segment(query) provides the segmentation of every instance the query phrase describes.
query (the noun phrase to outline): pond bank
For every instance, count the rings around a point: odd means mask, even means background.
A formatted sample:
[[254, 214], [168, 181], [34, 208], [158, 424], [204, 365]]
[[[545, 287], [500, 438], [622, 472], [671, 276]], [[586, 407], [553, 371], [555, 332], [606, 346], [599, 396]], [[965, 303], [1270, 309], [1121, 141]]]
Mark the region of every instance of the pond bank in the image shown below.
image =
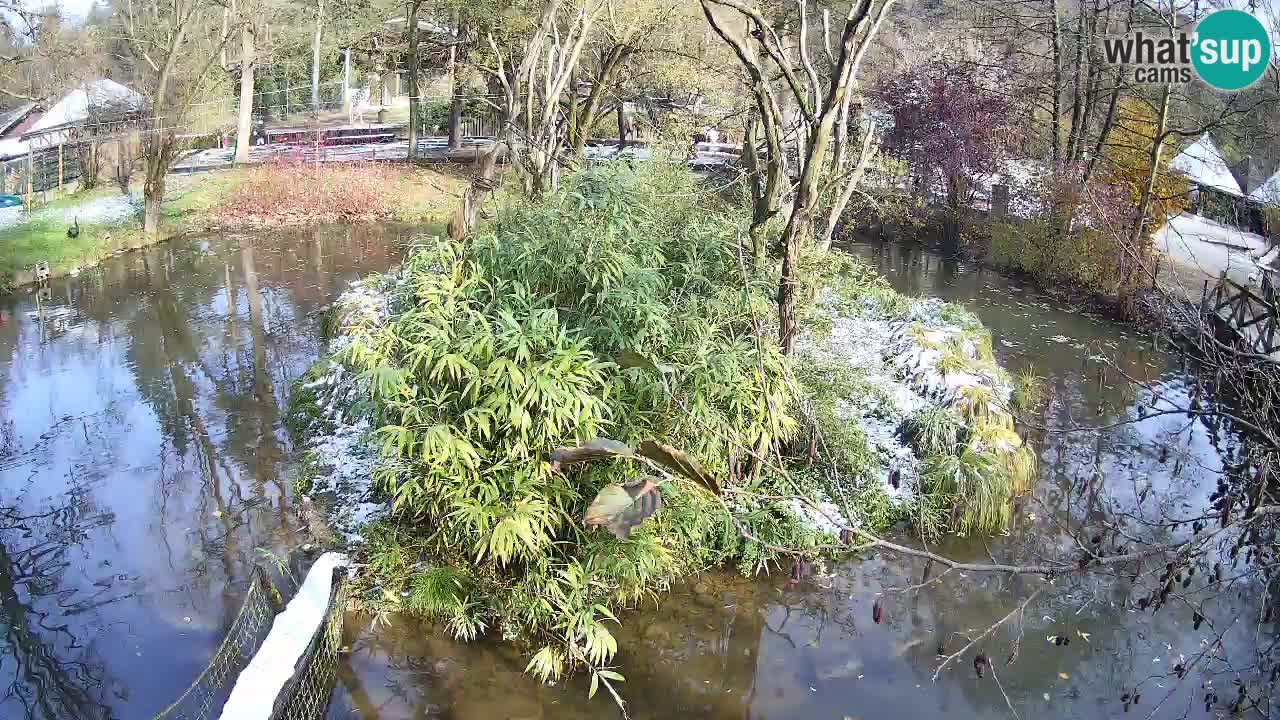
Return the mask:
[[[970, 636], [1015, 608], [1041, 585], [1037, 580], [971, 574], [903, 592], [926, 576], [925, 562], [877, 555], [852, 562], [813, 567], [794, 581], [787, 571], [746, 580], [731, 572], [712, 572], [674, 589], [660, 604], [628, 614], [617, 631], [626, 683], [619, 687], [635, 720], [679, 717], [722, 719], [763, 716], [778, 720], [854, 717], [900, 717], [982, 719], [1019, 716], [1058, 720], [1124, 716], [1123, 696], [1141, 695], [1129, 714], [1174, 720], [1203, 695], [1202, 682], [1230, 683], [1230, 676], [1198, 670], [1181, 683], [1174, 672], [1180, 656], [1191, 657], [1216, 633], [1194, 628], [1190, 612], [1139, 613], [1129, 583], [1061, 578], [1056, 592], [1045, 593], [981, 646], [995, 662], [1000, 685], [962, 665], [933, 678], [940, 646], [953, 652]], [[1033, 366], [1051, 400], [1036, 413], [1036, 421], [1054, 430], [1090, 422], [1107, 426], [1151, 404], [1150, 396], [1135, 394], [1113, 375], [1097, 381], [1093, 356], [1106, 356], [1165, 396], [1183, 402], [1194, 387], [1173, 356], [1154, 347], [1149, 338], [980, 266], [892, 243], [847, 247], [883, 274], [901, 294], [934, 296], [963, 305], [990, 329], [1000, 364], [1016, 371]], [[983, 563], [993, 553], [1002, 560], [1028, 561], [1059, 549], [1058, 526], [1107, 511], [1132, 512], [1143, 489], [1165, 500], [1142, 511], [1149, 517], [1187, 504], [1203, 504], [1234, 447], [1235, 439], [1167, 416], [1114, 427], [1102, 434], [1036, 433], [1040, 464], [1033, 493], [1017, 508], [1010, 534], [984, 541], [950, 538], [933, 548], [953, 558]], [[335, 700], [335, 716], [375, 720], [416, 717], [474, 720], [493, 717], [574, 719], [617, 716], [610, 699], [586, 697], [587, 678], [575, 677], [547, 687], [524, 673], [525, 660], [503, 642], [457, 643], [441, 626], [400, 616], [373, 628], [365, 615], [351, 626], [350, 672], [342, 674]], [[1223, 636], [1232, 653], [1250, 647], [1253, 628], [1242, 626]], [[1217, 599], [1226, 615], [1238, 601], [1232, 596]], [[1072, 638], [1068, 647], [1046, 640], [1060, 635]]]
[[[1194, 287], [1186, 281], [1185, 267], [1169, 257], [1161, 257], [1158, 286], [1141, 288], [1124, 300], [1072, 282], [1048, 283], [1023, 270], [998, 263], [989, 256], [989, 249], [981, 246], [959, 248], [949, 247], [941, 238], [936, 218], [930, 217], [924, 219], [925, 227], [917, 228], [877, 225], [849, 235], [835, 245], [840, 246], [868, 246], [895, 242], [910, 250], [920, 250], [977, 265], [1035, 288], [1045, 295], [1086, 312], [1131, 325], [1143, 332], [1160, 332], [1178, 340], [1194, 336], [1204, 273], [1196, 275]], [[967, 219], [964, 226], [982, 234], [989, 234], [989, 225], [983, 215]]]
[[340, 165], [322, 167], [271, 165], [196, 175], [169, 175], [166, 185], [166, 200], [161, 212], [161, 233], [150, 239], [141, 230], [141, 199], [138, 189], [125, 197], [114, 184], [104, 183], [94, 190], [65, 195], [24, 216], [8, 217], [0, 226], [0, 284], [11, 289], [37, 283], [36, 264], [48, 262], [49, 278], [73, 276], [113, 256], [181, 237], [249, 226], [303, 226], [339, 222], [376, 222], [423, 223], [441, 226], [460, 195], [462, 182], [454, 172], [395, 166]]
[[[28, 718], [20, 698], [38, 696], [65, 717], [150, 717], [178, 696], [204, 667], [240, 603], [260, 547], [281, 557], [308, 541], [314, 511], [293, 488], [302, 470], [283, 420], [289, 388], [328, 348], [320, 326], [324, 311], [351, 282], [394, 266], [419, 229], [357, 225], [216, 234], [173, 242], [110, 259], [80, 276], [53, 281], [50, 305], [24, 294], [0, 298], [0, 548], [19, 564], [0, 564], [0, 580], [16, 591], [0, 610], [23, 643], [1, 645], [0, 681], [16, 693], [0, 700], [0, 717]], [[789, 566], [753, 579], [718, 571], [673, 588], [657, 609], [645, 602], [616, 628], [626, 682], [619, 687], [635, 720], [681, 718], [803, 720], [898, 716], [971, 720], [1011, 717], [1000, 686], [955, 665], [933, 680], [937, 650], [1016, 608], [1038, 585], [1002, 577], [953, 574], [915, 594], [891, 590], [922, 582], [922, 562], [878, 556], [817, 568], [792, 583]], [[1018, 716], [1051, 720], [1126, 717], [1178, 720], [1203, 697], [1202, 682], [1230, 686], [1231, 676], [1196, 670], [1180, 683], [1172, 668], [1213, 637], [1180, 608], [1154, 616], [1136, 611], [1130, 584], [1060, 581], [1059, 592], [1043, 595], [983, 645]], [[996, 359], [1013, 373], [1033, 366], [1050, 399], [1036, 414], [1037, 423], [1058, 430], [1088, 422], [1109, 426], [1152, 404], [1110, 374], [1099, 382], [1093, 355], [1104, 355], [1163, 395], [1185, 403], [1195, 385], [1176, 358], [1133, 329], [1059, 301], [1014, 278], [917, 248], [876, 244], [847, 247], [904, 294], [934, 296], [966, 307], [991, 331]], [[442, 624], [364, 614], [350, 618], [330, 719], [363, 720], [617, 717], [606, 692], [588, 700], [585, 676], [544, 685], [524, 672], [527, 661], [507, 642], [456, 643]], [[1058, 523], [1132, 510], [1144, 489], [1162, 502], [1145, 513], [1203, 506], [1236, 446], [1234, 435], [1166, 416], [1114, 427], [1102, 434], [1032, 433], [1040, 458], [1034, 492], [1015, 510], [1010, 533], [987, 542], [948, 539], [933, 548], [957, 559], [1032, 559], [1059, 549]], [[1224, 636], [1226, 651], [1249, 648], [1256, 626], [1243, 621]], [[1231, 593], [1214, 601], [1215, 613], [1251, 617], [1251, 608]], [[1120, 697], [1138, 688], [1143, 698], [1126, 716]], [[1073, 638], [1066, 648], [1045, 641], [1056, 634]], [[35, 556], [57, 559], [55, 564], [22, 563]], [[872, 618], [876, 599], [884, 609], [880, 624]], [[1003, 663], [1020, 638], [1017, 662]]]

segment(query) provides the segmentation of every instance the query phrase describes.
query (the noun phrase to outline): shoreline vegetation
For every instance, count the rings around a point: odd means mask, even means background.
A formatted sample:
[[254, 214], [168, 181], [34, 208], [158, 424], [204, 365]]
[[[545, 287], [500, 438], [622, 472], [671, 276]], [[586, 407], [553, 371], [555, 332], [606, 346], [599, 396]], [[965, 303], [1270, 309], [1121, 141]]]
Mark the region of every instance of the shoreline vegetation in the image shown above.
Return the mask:
[[321, 165], [272, 163], [228, 170], [169, 177], [160, 233], [150, 238], [142, 230], [142, 204], [136, 194], [123, 195], [115, 184], [67, 194], [32, 210], [30, 214], [0, 227], [0, 286], [13, 289], [37, 282], [36, 264], [47, 261], [50, 278], [74, 275], [116, 255], [192, 234], [248, 227], [264, 227], [335, 222], [388, 221], [431, 224], [443, 223], [460, 197], [465, 181], [447, 166], [439, 169], [387, 164]]
[[724, 564], [755, 574], [795, 557], [814, 559], [848, 551], [855, 529], [907, 528], [930, 539], [944, 533], [994, 533], [1006, 527], [1013, 498], [1029, 487], [1036, 457], [1015, 431], [1010, 406], [1034, 401], [1033, 384], [1013, 379], [993, 360], [990, 335], [971, 313], [955, 305], [901, 296], [873, 271], [841, 252], [806, 254], [799, 308], [805, 329], [792, 356], [781, 354], [772, 310], [777, 271], [754, 265], [741, 245], [750, 219], [703, 187], [681, 166], [615, 164], [578, 172], [539, 204], [510, 198], [465, 245], [423, 237], [400, 271], [358, 282], [337, 304], [327, 323], [332, 351], [295, 385], [288, 421], [305, 451], [297, 487], [307, 501], [326, 505], [336, 541], [357, 545], [366, 569], [357, 580], [356, 605], [375, 613], [405, 612], [440, 622], [459, 640], [488, 635], [517, 643], [530, 656], [528, 671], [546, 681], [585, 668], [597, 682], [621, 678], [609, 664], [619, 649], [610, 628], [621, 611], [666, 592], [678, 579]]

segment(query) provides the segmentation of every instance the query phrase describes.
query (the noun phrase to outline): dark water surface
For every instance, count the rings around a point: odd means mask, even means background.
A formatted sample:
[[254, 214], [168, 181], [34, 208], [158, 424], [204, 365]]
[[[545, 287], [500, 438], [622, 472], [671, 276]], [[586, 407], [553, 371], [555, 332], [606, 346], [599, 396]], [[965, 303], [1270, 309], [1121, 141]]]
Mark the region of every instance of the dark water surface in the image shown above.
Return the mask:
[[[408, 233], [394, 228], [332, 228], [179, 241], [115, 259], [84, 275], [54, 284], [48, 297], [27, 293], [0, 302], [0, 706], [0, 719], [149, 718], [182, 692], [203, 667], [237, 609], [260, 548], [282, 555], [305, 541], [290, 487], [294, 458], [281, 420], [289, 385], [321, 352], [317, 316], [351, 279], [395, 264]], [[1131, 610], [1128, 581], [1060, 579], [979, 646], [996, 661], [995, 677], [975, 678], [971, 654], [933, 679], [939, 644], [952, 653], [1043, 585], [1038, 579], [953, 574], [919, 592], [894, 591], [921, 581], [921, 563], [878, 555], [790, 584], [787, 567], [761, 580], [716, 573], [622, 618], [619, 662], [631, 718], [990, 718], [1071, 718], [1198, 716], [1199, 673], [1177, 682], [1171, 666], [1220, 633], [1233, 653], [1255, 642], [1252, 623], [1191, 629], [1191, 610], [1175, 608], [1154, 617]], [[999, 357], [1012, 371], [1032, 366], [1049, 384], [1052, 400], [1037, 423], [1053, 428], [1112, 421], [1149, 398], [1113, 372], [1102, 378], [1091, 356], [1113, 357], [1124, 372], [1175, 398], [1188, 393], [1186, 375], [1150, 340], [1107, 321], [1086, 316], [992, 272], [894, 245], [853, 247], [906, 292], [934, 295], [970, 306], [993, 331]], [[1040, 434], [1042, 476], [1008, 538], [950, 543], [942, 550], [963, 558], [1028, 560], [1063, 541], [1056, 525], [1135, 511], [1137, 496], [1146, 495], [1145, 518], [1201, 506], [1233, 440], [1175, 418], [1158, 418], [1096, 434]], [[330, 718], [617, 718], [606, 692], [589, 701], [581, 677], [547, 688], [522, 673], [525, 661], [509, 648], [490, 641], [461, 646], [426, 624], [354, 618]], [[1214, 619], [1252, 609], [1232, 596]], [[1137, 688], [1143, 699], [1126, 714], [1118, 697]], [[871, 605], [883, 591], [884, 622], [873, 623]], [[1048, 635], [1070, 636], [1069, 646], [1050, 645]]]
[[399, 262], [402, 232], [376, 227], [216, 236], [173, 242], [115, 258], [75, 278], [55, 281], [47, 293], [23, 292], [0, 301], [0, 659], [0, 719], [149, 718], [176, 698], [202, 670], [238, 608], [259, 547], [281, 554], [302, 541], [289, 486], [291, 449], [280, 417], [290, 384], [319, 354], [318, 314], [349, 281]]

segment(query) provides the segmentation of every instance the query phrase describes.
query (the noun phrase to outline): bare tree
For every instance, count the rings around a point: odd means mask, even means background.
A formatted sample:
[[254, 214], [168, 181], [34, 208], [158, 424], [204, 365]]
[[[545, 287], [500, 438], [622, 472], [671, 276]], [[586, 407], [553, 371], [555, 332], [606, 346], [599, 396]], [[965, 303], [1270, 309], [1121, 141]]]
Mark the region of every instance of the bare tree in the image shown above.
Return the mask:
[[160, 211], [164, 197], [166, 176], [178, 153], [177, 133], [186, 121], [229, 37], [240, 29], [232, 26], [219, 34], [217, 26], [227, 8], [210, 0], [176, 0], [172, 2], [151, 1], [127, 4], [119, 18], [119, 30], [126, 41], [126, 49], [136, 61], [137, 85], [146, 98], [147, 106], [142, 119], [142, 155], [144, 163], [144, 233], [152, 238], [159, 233]]
[[[784, 352], [791, 353], [797, 335], [795, 290], [798, 284], [798, 263], [801, 244], [813, 240], [823, 191], [837, 187], [837, 208], [828, 215], [829, 226], [820, 229], [823, 245], [829, 244], [832, 230], [829, 222], [838, 219], [862, 173], [874, 144], [864, 136], [858, 157], [848, 168], [847, 133], [860, 65], [894, 0], [857, 0], [851, 3], [833, 50], [829, 19], [824, 15], [823, 47], [827, 61], [824, 74], [818, 71], [810, 48], [809, 1], [798, 0], [799, 24], [794, 43], [798, 58], [792, 55], [791, 43], [758, 7], [736, 0], [700, 0], [706, 17], [716, 34], [732, 47], [749, 78], [749, 86], [756, 101], [757, 119], [764, 128], [768, 149], [766, 178], [753, 220], [753, 234], [758, 235], [774, 211], [771, 195], [785, 175], [783, 112], [784, 99], [796, 106], [799, 117], [795, 143], [800, 161], [798, 179], [780, 244], [782, 251], [782, 276], [777, 295], [780, 341]], [[742, 35], [728, 30], [714, 8], [730, 11], [747, 31]], [[747, 162], [759, 171], [759, 158], [753, 154]], [[782, 77], [775, 87], [774, 70]]]
[[526, 195], [534, 199], [557, 187], [565, 160], [561, 152], [566, 126], [560, 122], [561, 102], [593, 26], [606, 4], [597, 0], [587, 0], [579, 7], [561, 15], [561, 0], [544, 0], [540, 16], [534, 31], [504, 53], [492, 31], [487, 33], [487, 41], [493, 56], [493, 65], [482, 68], [496, 80], [502, 91], [502, 104], [496, 105], [504, 124], [499, 136], [509, 143], [511, 157]]

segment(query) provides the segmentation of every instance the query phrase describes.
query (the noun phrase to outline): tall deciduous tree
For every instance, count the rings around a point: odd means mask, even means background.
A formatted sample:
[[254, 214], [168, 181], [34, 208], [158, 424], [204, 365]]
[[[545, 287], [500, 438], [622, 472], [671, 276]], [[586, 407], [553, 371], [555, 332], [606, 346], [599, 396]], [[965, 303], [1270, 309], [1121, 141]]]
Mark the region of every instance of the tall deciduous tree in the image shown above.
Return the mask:
[[239, 27], [233, 26], [219, 32], [225, 7], [210, 0], [147, 0], [143, 2], [124, 3], [117, 10], [117, 31], [124, 40], [121, 50], [131, 56], [135, 70], [135, 86], [146, 97], [147, 105], [142, 122], [142, 152], [144, 164], [144, 233], [153, 237], [159, 233], [160, 209], [164, 198], [167, 172], [177, 156], [178, 146], [176, 135], [188, 119], [192, 106], [198, 102], [210, 76], [210, 70], [219, 57], [228, 38], [238, 33]]
[[315, 22], [312, 46], [311, 73], [311, 91], [310, 98], [312, 113], [318, 113], [320, 106], [320, 95], [319, 91], [320, 81], [321, 44], [324, 25], [324, 0], [316, 0]]
[[[978, 179], [992, 172], [1021, 145], [1019, 120], [1009, 82], [997, 70], [971, 60], [946, 56], [921, 63], [896, 74], [883, 76], [868, 93], [887, 110], [893, 125], [885, 134], [884, 145], [887, 151], [902, 158], [926, 173], [940, 172], [946, 185], [949, 209], [957, 214], [966, 193]], [[923, 181], [927, 187], [934, 179], [926, 174]]]
[[[802, 244], [813, 239], [817, 228], [825, 244], [830, 242], [832, 227], [816, 228], [821, 198], [830, 191], [847, 201], [844, 183], [857, 182], [873, 145], [864, 135], [859, 158], [855, 159], [845, 149], [860, 65], [894, 0], [852, 0], [833, 44], [829, 16], [824, 14], [822, 41], [826, 61], [820, 73], [812, 49], [808, 0], [798, 0], [798, 25], [794, 38], [788, 37], [789, 19], [772, 23], [758, 6], [739, 0], [700, 0], [704, 14], [716, 34], [731, 46], [748, 76], [748, 84], [756, 103], [756, 115], [764, 131], [769, 152], [765, 161], [765, 193], [777, 188], [786, 176], [783, 106], [788, 103], [795, 107], [799, 122], [794, 143], [799, 160], [798, 179], [781, 241], [782, 275], [777, 295], [781, 347], [790, 354], [797, 336], [795, 291], [798, 285], [798, 261]], [[766, 197], [762, 210], [753, 217], [752, 233], [759, 249], [764, 223], [777, 212], [774, 199]]]
[[234, 159], [236, 164], [248, 163], [251, 143], [255, 90], [255, 77], [260, 51], [259, 46], [269, 28], [267, 0], [231, 0], [225, 11], [230, 20], [229, 24], [238, 27], [238, 43], [239, 97], [235, 154]]

